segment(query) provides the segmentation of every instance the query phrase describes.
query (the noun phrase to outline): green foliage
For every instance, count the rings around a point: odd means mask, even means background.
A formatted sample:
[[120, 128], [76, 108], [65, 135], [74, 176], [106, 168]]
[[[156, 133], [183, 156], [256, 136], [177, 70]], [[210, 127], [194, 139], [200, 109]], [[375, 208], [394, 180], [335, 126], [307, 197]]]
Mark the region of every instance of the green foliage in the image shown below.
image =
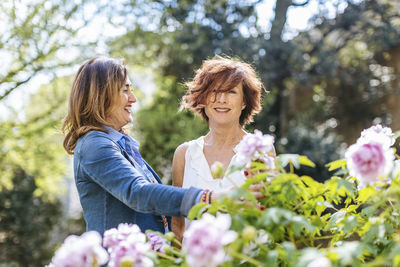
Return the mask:
[[[275, 7], [276, 16], [271, 22], [271, 30], [260, 27], [260, 19], [255, 8], [257, 1], [222, 1], [131, 1], [123, 14], [132, 20], [126, 34], [110, 43], [111, 55], [121, 55], [127, 58], [128, 62], [153, 68], [155, 75], [168, 77], [174, 84], [167, 87], [158, 85], [158, 90], [165, 96], [161, 99], [156, 96], [147, 111], [151, 110], [152, 118], [161, 117], [166, 124], [175, 125], [176, 116], [166, 117], [165, 109], [156, 107], [162, 103], [171, 105], [171, 114], [184, 91], [180, 84], [194, 76], [194, 70], [198, 68], [203, 60], [218, 54], [236, 56], [253, 64], [270, 94], [264, 96], [263, 109], [249, 129], [255, 128], [275, 134], [278, 140], [282, 139], [291, 142], [282, 149], [278, 148], [278, 153], [300, 153], [306, 155], [318, 165], [315, 169], [303, 168], [301, 172], [321, 180], [327, 179], [330, 175], [322, 165], [335, 159], [340, 147], [338, 141], [352, 142], [363, 128], [375, 119], [390, 126], [392, 119], [388, 101], [396, 91], [398, 76], [394, 54], [399, 45], [399, 19], [396, 5], [390, 0], [367, 0], [356, 3], [344, 0], [338, 1], [338, 6], [347, 6], [333, 18], [330, 1], [319, 1], [320, 12], [311, 20], [311, 28], [288, 40], [284, 40], [287, 11], [299, 5], [298, 1], [282, 0]], [[165, 143], [157, 143], [157, 152], [164, 151], [163, 161], [157, 153], [143, 150], [148, 161], [162, 170], [160, 161], [171, 162], [174, 143], [169, 143], [168, 138], [164, 138]], [[297, 139], [295, 129], [304, 125], [306, 132], [315, 132], [311, 141], [324, 143], [324, 149], [319, 148], [317, 144], [306, 147]], [[138, 130], [144, 136], [150, 136], [157, 130], [148, 124]], [[149, 120], [143, 113], [138, 115], [139, 124]], [[197, 137], [203, 133], [204, 128], [199, 127], [192, 134]], [[153, 138], [148, 140], [142, 139], [142, 147], [152, 147], [146, 142], [153, 142]], [[182, 130], [178, 127], [166, 133], [174, 135]], [[325, 128], [324, 134], [320, 135], [318, 128]], [[337, 134], [338, 138], [332, 137], [331, 133]]]
[[320, 131], [303, 127], [298, 127], [290, 129], [286, 138], [280, 140], [277, 146], [277, 150], [282, 153], [289, 153], [302, 154], [308, 156], [315, 166], [311, 166], [303, 165], [295, 171], [299, 175], [308, 175], [322, 182], [327, 179], [329, 179], [332, 174], [331, 169], [327, 170], [324, 163], [333, 161], [339, 157], [339, 153], [340, 143], [337, 137], [334, 133], [327, 133], [327, 130]]
[[[2, 114], [0, 125], [0, 261], [7, 266], [43, 266], [49, 262], [54, 242], [58, 237], [52, 234], [53, 227], [57, 225], [60, 231], [65, 230], [59, 220], [61, 215], [61, 205], [58, 198], [64, 191], [62, 178], [69, 164], [62, 147], [62, 137], [58, 130], [60, 123], [66, 112], [66, 95], [71, 81], [67, 79], [56, 79], [62, 71], [74, 65], [77, 60], [81, 61], [79, 51], [83, 51], [91, 44], [85, 39], [80, 38], [78, 44], [76, 38], [80, 30], [88, 24], [96, 12], [83, 14], [84, 8], [91, 0], [77, 1], [73, 2], [64, 0], [48, 1], [44, 0], [18, 1], [5, 0], [0, 3], [1, 26], [0, 31], [0, 52], [2, 56], [2, 67], [0, 71], [0, 104], [8, 109], [7, 114]], [[9, 100], [9, 96], [17, 90], [25, 96], [18, 101], [25, 106], [16, 108]], [[39, 82], [42, 86], [38, 92], [34, 92]], [[28, 104], [24, 103], [26, 95], [30, 97]]]
[[[323, 183], [318, 182], [310, 177], [297, 175], [293, 170], [286, 172], [283, 164], [294, 164], [297, 160], [301, 164], [310, 165], [309, 161], [298, 155], [280, 155], [277, 161], [278, 165], [276, 170], [260, 169], [257, 164], [248, 173], [256, 173], [261, 171], [269, 178], [260, 180], [255, 179], [259, 174], [249, 178], [242, 187], [229, 193], [210, 205], [199, 204], [190, 211], [191, 219], [198, 217], [205, 211], [214, 215], [220, 212], [230, 214], [232, 220], [231, 229], [239, 234], [236, 240], [225, 247], [226, 254], [230, 255], [222, 266], [307, 266], [314, 260], [323, 257], [329, 259], [331, 266], [397, 266], [399, 246], [400, 179], [396, 176], [390, 185], [369, 186], [359, 189], [352, 178], [334, 176]], [[184, 254], [175, 248], [170, 248], [165, 255], [157, 255], [164, 260], [163, 267], [173, 263], [179, 266], [184, 266]], [[264, 196], [258, 203], [250, 191], [246, 190], [249, 184], [260, 183], [264, 186], [261, 191]], [[334, 168], [343, 168], [343, 161], [338, 161], [328, 164]], [[342, 207], [336, 209], [337, 203], [343, 203]]]
[[[397, 88], [392, 79], [397, 80], [399, 68], [389, 62], [399, 44], [399, 28], [397, 8], [393, 1], [381, 0], [377, 1], [367, 0], [357, 4], [348, 1], [348, 6], [343, 12], [333, 19], [325, 19], [322, 14], [315, 17], [315, 24], [312, 30], [303, 32], [292, 41], [302, 48], [293, 53], [294, 60], [301, 64], [290, 79], [290, 88], [302, 88], [298, 91], [308, 96], [308, 100], [301, 98], [299, 106], [311, 118], [314, 124], [334, 119], [337, 125], [335, 130], [337, 134], [344, 136], [346, 141], [353, 142], [360, 130], [371, 124], [372, 120], [377, 119], [388, 125], [392, 123], [390, 117], [396, 111], [391, 109], [388, 100]], [[310, 106], [314, 106], [314, 111], [309, 110]], [[298, 109], [292, 111], [299, 113]]]
[[[255, 7], [251, 2], [233, 1], [207, 1], [203, 3], [196, 1], [178, 1], [173, 4], [167, 1], [133, 2], [131, 7], [137, 21], [131, 31], [110, 43], [112, 55], [121, 55], [133, 64], [152, 66], [157, 79], [157, 92], [149, 106], [144, 108], [136, 115], [137, 121], [135, 128], [138, 132], [141, 143], [141, 152], [146, 160], [156, 169], [168, 177], [168, 172], [174, 151], [179, 144], [205, 134], [208, 126], [198, 118], [193, 121], [193, 115], [186, 112], [178, 113], [180, 100], [186, 89], [181, 85], [195, 75], [194, 70], [200, 66], [202, 61], [217, 54], [238, 56], [250, 62], [254, 61], [251, 56], [258, 53], [258, 45], [249, 46], [249, 39], [240, 34], [239, 29], [241, 25], [257, 27], [254, 14]], [[157, 25], [156, 29], [149, 30], [148, 24], [141, 23], [139, 18], [151, 17], [154, 12], [160, 14], [161, 19], [152, 21]], [[154, 11], [148, 16], [141, 11], [149, 8]]]
[[14, 186], [9, 189], [3, 189], [0, 194], [0, 262], [18, 266], [43, 266], [50, 261], [53, 251], [49, 244], [53, 227], [59, 222], [61, 213], [59, 200], [51, 203], [42, 197], [34, 195], [37, 189], [34, 177], [27, 174], [23, 169], [17, 167], [12, 170], [12, 177], [11, 181]]
[[61, 220], [63, 207], [59, 199], [65, 192], [65, 184], [63, 180], [69, 163], [62, 146], [62, 136], [58, 129], [66, 112], [67, 89], [70, 85], [70, 78], [54, 80], [51, 84], [42, 86], [37, 93], [30, 96], [30, 102], [19, 113], [25, 112], [24, 120], [18, 120], [16, 115], [11, 119], [0, 122], [2, 130], [0, 137], [0, 144], [2, 149], [0, 153], [0, 259], [1, 263], [14, 264], [18, 266], [43, 266], [49, 262], [56, 241], [72, 232], [79, 233], [83, 232], [82, 223], [71, 220]]
[[29, 175], [34, 177], [37, 188], [35, 192], [37, 196], [42, 195], [50, 200], [54, 200], [54, 197], [63, 192], [60, 188], [61, 177], [65, 174], [68, 162], [62, 147], [62, 136], [58, 129], [60, 128], [61, 121], [66, 111], [67, 87], [71, 79], [57, 79], [52, 84], [43, 86], [36, 94], [31, 96], [30, 103], [25, 109], [26, 115], [25, 120], [20, 122], [14, 120], [0, 122], [4, 135], [0, 138], [0, 142], [3, 149], [0, 154], [0, 174], [2, 178], [0, 180], [0, 194], [2, 188], [12, 189], [13, 184], [11, 180], [14, 168], [18, 167], [22, 169]]
[[[164, 177], [169, 178], [173, 153], [178, 145], [186, 141], [196, 138], [201, 134], [206, 134], [207, 124], [198, 117], [195, 117], [187, 111], [178, 112], [179, 106], [179, 101], [178, 92], [182, 92], [183, 88], [180, 86], [176, 87], [175, 80], [171, 77], [159, 78], [158, 84], [162, 90], [155, 94], [153, 101], [149, 106], [141, 108], [136, 115], [136, 120], [137, 124], [134, 130], [139, 132], [138, 136], [141, 144], [140, 151], [144, 158], [150, 162], [152, 167], [159, 172], [163, 174]], [[163, 94], [163, 92], [169, 92], [169, 94]], [[164, 180], [167, 184], [169, 180]]]
[[[92, 17], [82, 16], [83, 6], [90, 1], [85, 0], [73, 3], [64, 0], [54, 1], [38, 0], [26, 2], [5, 0], [0, 2], [0, 15], [2, 19], [2, 26], [0, 29], [0, 50], [3, 56], [3, 67], [0, 74], [0, 101], [3, 101], [10, 93], [26, 84], [36, 76], [42, 73], [52, 74], [56, 70], [74, 64], [76, 59], [71, 52], [66, 56], [67, 50], [72, 51], [76, 45], [74, 37], [77, 35], [79, 30], [86, 26]], [[80, 41], [82, 51], [89, 43]]]

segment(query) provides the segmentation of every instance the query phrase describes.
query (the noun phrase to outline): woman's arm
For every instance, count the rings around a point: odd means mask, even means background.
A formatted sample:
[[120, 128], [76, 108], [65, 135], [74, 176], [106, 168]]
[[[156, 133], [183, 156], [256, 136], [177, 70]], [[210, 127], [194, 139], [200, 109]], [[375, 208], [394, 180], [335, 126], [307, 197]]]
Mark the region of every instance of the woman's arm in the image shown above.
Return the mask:
[[197, 196], [202, 190], [194, 188], [185, 189], [159, 184], [152, 184], [122, 155], [118, 145], [113, 142], [103, 133], [97, 132], [93, 132], [83, 138], [75, 150], [74, 157], [77, 157], [77, 167], [76, 174], [78, 178], [77, 182], [85, 183], [85, 179], [90, 179], [107, 191], [122, 202], [136, 211], [158, 215], [177, 216], [186, 216], [191, 207], [196, 204], [196, 200]]
[[[187, 148], [187, 144], [183, 144], [179, 146], [178, 147], [174, 154], [172, 166], [172, 185], [178, 187], [182, 187], [183, 181], [184, 172], [185, 164], [185, 156]], [[185, 230], [185, 221], [183, 217], [177, 217], [173, 216], [172, 219], [171, 227], [173, 232], [175, 233], [177, 239], [178, 239], [181, 243], [183, 238], [183, 234]]]

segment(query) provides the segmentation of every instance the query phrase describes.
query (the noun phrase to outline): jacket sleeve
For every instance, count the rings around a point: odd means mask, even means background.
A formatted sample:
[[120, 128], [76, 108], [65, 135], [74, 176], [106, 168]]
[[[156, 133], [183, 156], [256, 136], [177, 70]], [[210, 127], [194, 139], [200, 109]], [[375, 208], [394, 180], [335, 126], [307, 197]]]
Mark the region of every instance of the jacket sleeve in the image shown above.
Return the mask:
[[186, 189], [160, 184], [152, 184], [137, 170], [130, 163], [122, 154], [118, 145], [106, 137], [95, 135], [84, 136], [83, 142], [78, 151], [75, 151], [75, 156], [79, 157], [79, 165], [83, 172], [92, 180], [116, 198], [131, 208], [139, 212], [158, 215], [177, 216], [186, 216], [192, 206], [196, 204], [197, 197], [203, 190], [195, 188]]

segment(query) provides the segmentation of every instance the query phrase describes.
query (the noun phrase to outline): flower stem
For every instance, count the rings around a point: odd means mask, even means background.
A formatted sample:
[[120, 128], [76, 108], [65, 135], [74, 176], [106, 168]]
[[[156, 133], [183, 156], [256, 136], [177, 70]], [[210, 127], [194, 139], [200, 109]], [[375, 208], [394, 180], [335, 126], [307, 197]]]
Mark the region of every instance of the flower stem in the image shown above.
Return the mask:
[[170, 260], [174, 262], [175, 260], [175, 258], [167, 255], [163, 253], [157, 252], [156, 253], [157, 257], [164, 258]]
[[173, 243], [177, 244], [180, 248], [182, 248], [182, 244], [178, 239], [174, 238], [173, 241]]
[[172, 248], [170, 251], [171, 253], [179, 257], [183, 257], [183, 254], [175, 248]]
[[247, 261], [247, 262], [252, 264], [256, 266], [267, 266], [262, 263], [244, 254], [234, 251], [230, 251], [229, 253], [230, 255], [239, 259]]

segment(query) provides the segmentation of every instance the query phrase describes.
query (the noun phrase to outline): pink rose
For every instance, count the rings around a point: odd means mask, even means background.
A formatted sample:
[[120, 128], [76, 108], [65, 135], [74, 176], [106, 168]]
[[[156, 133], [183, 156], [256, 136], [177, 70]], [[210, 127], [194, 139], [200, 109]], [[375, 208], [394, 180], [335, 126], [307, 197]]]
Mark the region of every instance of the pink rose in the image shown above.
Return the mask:
[[368, 143], [371, 141], [378, 142], [382, 144], [384, 146], [388, 147], [392, 146], [395, 142], [394, 134], [393, 134], [392, 130], [388, 127], [382, 127], [382, 125], [378, 124], [362, 131], [361, 133], [361, 137], [356, 141], [359, 143]]
[[108, 259], [108, 255], [105, 249], [101, 245], [101, 238], [100, 234], [94, 231], [90, 231], [82, 234], [81, 236], [72, 235], [66, 238], [64, 242], [61, 246], [56, 252], [51, 262], [47, 267], [96, 267], [101, 265], [107, 263]]
[[151, 245], [148, 243], [146, 243], [146, 238], [145, 234], [141, 232], [140, 228], [135, 224], [120, 223], [117, 228], [113, 228], [105, 231], [104, 235], [103, 244], [108, 250], [110, 254], [110, 260], [108, 264], [111, 267], [119, 267], [123, 262], [127, 263], [131, 263], [135, 266], [140, 267], [154, 266], [152, 260], [145, 255], [151, 250]]
[[273, 164], [271, 167], [269, 164], [271, 164], [271, 160], [267, 153], [274, 151], [274, 136], [267, 134], [264, 135], [260, 130], [255, 130], [253, 134], [246, 134], [238, 145], [237, 148], [238, 159], [244, 164], [248, 164], [254, 160], [260, 160], [265, 162], [268, 166], [268, 167], [273, 168]]
[[350, 174], [358, 179], [360, 183], [360, 186], [364, 186], [375, 183], [379, 180], [379, 177], [383, 177], [389, 174], [393, 166], [394, 152], [391, 148], [386, 146], [379, 142], [371, 141], [367, 143], [359, 142], [349, 147], [345, 154], [345, 156]]
[[237, 236], [236, 232], [229, 230], [231, 223], [231, 217], [227, 214], [219, 214], [215, 217], [209, 214], [204, 214], [200, 220], [193, 221], [188, 229], [184, 234], [183, 246], [182, 248], [186, 255], [186, 262], [191, 267], [215, 267], [221, 264], [225, 261], [225, 255], [224, 246], [234, 241]]

